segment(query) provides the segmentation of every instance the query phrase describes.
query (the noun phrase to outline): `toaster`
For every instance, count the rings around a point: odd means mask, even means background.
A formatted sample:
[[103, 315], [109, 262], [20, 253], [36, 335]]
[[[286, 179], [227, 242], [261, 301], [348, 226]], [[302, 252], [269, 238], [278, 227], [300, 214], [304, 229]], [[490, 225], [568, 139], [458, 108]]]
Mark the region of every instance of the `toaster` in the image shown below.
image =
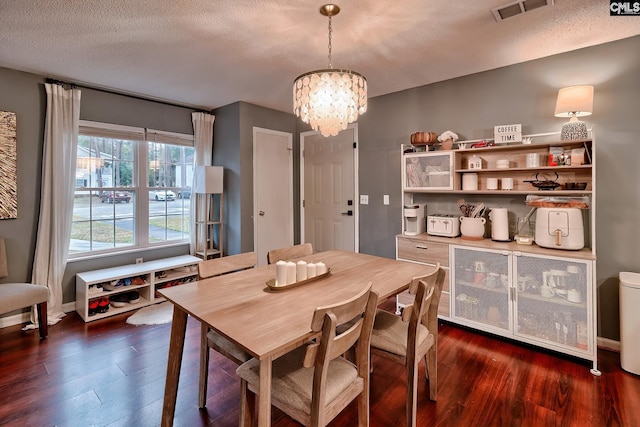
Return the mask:
[[581, 210], [577, 208], [538, 208], [536, 212], [535, 242], [538, 246], [557, 249], [578, 250], [584, 248], [584, 234], [583, 219]]
[[450, 215], [435, 214], [435, 215], [427, 215], [427, 234], [431, 235], [449, 237], [456, 237], [460, 235], [460, 220], [458, 216]]

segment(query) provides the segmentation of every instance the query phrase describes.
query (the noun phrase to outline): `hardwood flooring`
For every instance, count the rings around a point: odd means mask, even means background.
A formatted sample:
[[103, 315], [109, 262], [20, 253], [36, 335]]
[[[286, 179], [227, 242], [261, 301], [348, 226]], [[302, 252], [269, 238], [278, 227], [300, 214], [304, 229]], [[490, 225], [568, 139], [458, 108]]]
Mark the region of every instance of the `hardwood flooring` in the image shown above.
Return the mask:
[[[74, 313], [69, 313], [59, 324], [49, 328], [49, 338], [40, 342], [37, 330], [24, 333], [18, 325], [0, 329], [0, 426], [155, 426], [159, 424], [162, 407], [170, 325], [134, 326], [125, 323], [126, 314], [86, 324]], [[640, 426], [640, 377], [620, 370], [618, 353], [599, 350], [600, 378], [590, 375], [590, 363], [530, 348], [448, 324], [441, 324], [439, 333], [438, 368], [438, 402], [429, 402], [423, 363], [420, 369], [418, 426]], [[175, 420], [175, 426], [238, 426], [239, 382], [235, 375], [236, 365], [212, 351], [207, 410], [197, 409], [199, 322], [189, 318]], [[374, 355], [371, 382], [371, 427], [395, 427], [404, 425], [405, 378], [403, 368]], [[353, 404], [332, 422], [331, 426], [350, 427], [355, 425], [356, 412]], [[298, 426], [296, 422], [274, 409], [272, 426], [280, 427]]]

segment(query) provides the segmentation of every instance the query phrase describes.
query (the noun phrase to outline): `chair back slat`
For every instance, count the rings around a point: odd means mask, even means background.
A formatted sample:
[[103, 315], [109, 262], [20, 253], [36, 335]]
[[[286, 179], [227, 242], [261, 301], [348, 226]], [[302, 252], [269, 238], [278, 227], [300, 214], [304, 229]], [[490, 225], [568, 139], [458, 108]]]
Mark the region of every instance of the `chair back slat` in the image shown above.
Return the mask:
[[273, 264], [281, 260], [286, 261], [311, 255], [313, 252], [313, 247], [311, 243], [305, 243], [287, 247], [275, 249], [268, 251], [267, 256], [267, 260], [268, 264]]
[[255, 267], [257, 262], [257, 257], [255, 252], [249, 252], [240, 254], [217, 258], [201, 261], [198, 265], [199, 279], [207, 278]]

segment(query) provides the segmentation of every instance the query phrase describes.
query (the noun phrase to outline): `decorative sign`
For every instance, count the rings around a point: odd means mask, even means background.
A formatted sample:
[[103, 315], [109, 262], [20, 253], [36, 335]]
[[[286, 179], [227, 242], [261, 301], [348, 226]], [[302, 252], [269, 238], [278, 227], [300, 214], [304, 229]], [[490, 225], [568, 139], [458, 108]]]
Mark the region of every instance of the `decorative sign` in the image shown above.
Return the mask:
[[521, 124], [513, 124], [511, 125], [500, 125], [494, 127], [494, 140], [496, 144], [502, 144], [509, 143], [518, 142], [522, 141], [522, 133]]
[[17, 218], [17, 188], [16, 143], [16, 113], [0, 111], [0, 219], [13, 219]]

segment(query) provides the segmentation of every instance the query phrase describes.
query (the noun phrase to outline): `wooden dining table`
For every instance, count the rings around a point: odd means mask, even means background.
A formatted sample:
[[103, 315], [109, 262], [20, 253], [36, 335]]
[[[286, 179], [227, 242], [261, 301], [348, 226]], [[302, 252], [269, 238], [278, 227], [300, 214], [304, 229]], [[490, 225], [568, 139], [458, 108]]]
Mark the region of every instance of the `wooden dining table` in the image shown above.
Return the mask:
[[364, 254], [337, 250], [316, 253], [302, 259], [308, 262], [323, 262], [330, 270], [330, 275], [297, 287], [275, 290], [266, 283], [275, 277], [275, 265], [268, 265], [160, 290], [157, 291], [174, 305], [161, 426], [169, 426], [173, 424], [188, 314], [230, 340], [260, 361], [260, 379], [257, 400], [258, 425], [262, 427], [269, 426], [271, 419], [271, 392], [272, 360], [306, 343], [316, 335], [311, 329], [311, 321], [315, 308], [345, 300], [355, 295], [370, 283], [377, 294], [380, 302], [408, 288], [411, 278], [429, 273], [434, 268], [425, 265]]

